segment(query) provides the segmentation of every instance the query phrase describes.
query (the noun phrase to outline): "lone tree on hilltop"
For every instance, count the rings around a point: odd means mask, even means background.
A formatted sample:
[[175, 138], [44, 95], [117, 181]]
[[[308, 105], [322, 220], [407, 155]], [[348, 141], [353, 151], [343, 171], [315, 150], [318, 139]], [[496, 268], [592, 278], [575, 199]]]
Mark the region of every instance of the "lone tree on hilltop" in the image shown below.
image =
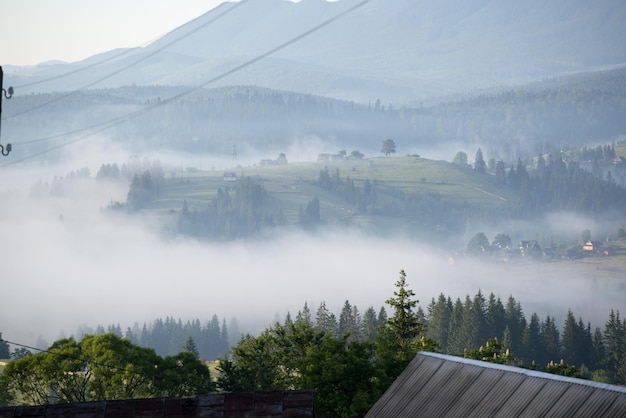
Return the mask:
[[465, 167], [468, 165], [468, 157], [466, 153], [462, 151], [458, 151], [453, 159], [452, 163], [458, 165]]
[[381, 153], [385, 154], [385, 156], [389, 156], [391, 154], [396, 152], [396, 145], [393, 139], [386, 139], [385, 141], [384, 139], [382, 146]]
[[478, 148], [477, 153], [476, 151], [474, 166], [474, 170], [480, 173], [485, 173], [487, 166], [484, 159], [483, 153], [481, 149], [482, 148]]

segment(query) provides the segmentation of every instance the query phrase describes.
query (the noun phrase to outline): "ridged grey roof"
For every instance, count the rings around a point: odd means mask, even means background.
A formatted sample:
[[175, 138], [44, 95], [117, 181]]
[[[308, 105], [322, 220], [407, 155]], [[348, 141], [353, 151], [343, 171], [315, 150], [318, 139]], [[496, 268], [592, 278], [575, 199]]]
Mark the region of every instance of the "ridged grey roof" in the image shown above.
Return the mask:
[[514, 367], [432, 353], [420, 352], [367, 414], [368, 418], [433, 417], [617, 417], [626, 417], [626, 388], [579, 379], [571, 378]]

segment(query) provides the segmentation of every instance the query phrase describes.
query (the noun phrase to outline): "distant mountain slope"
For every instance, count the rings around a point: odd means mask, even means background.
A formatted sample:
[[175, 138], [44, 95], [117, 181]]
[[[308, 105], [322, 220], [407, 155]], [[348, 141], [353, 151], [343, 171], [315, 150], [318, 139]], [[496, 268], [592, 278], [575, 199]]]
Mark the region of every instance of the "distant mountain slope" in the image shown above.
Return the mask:
[[[522, 83], [567, 73], [584, 71], [599, 67], [626, 63], [626, 8], [622, 1], [552, 0], [548, 2], [522, 2], [511, 0], [441, 0], [436, 2], [421, 0], [372, 0], [347, 15], [305, 38], [277, 52], [267, 59], [223, 79], [213, 85], [244, 84], [322, 95], [367, 103], [379, 98], [388, 104], [416, 103], [430, 97]], [[33, 86], [34, 91], [73, 89], [125, 67], [130, 67], [95, 87], [113, 87], [125, 84], [187, 84], [210, 80], [215, 73], [221, 74], [288, 41], [319, 24], [360, 3], [356, 0], [323, 1], [305, 0], [295, 3], [283, 0], [253, 0], [238, 5], [227, 3], [182, 26], [145, 48], [138, 49], [79, 75], [57, 80], [47, 85]], [[87, 65], [89, 60], [77, 63], [47, 66], [35, 69], [12, 69], [9, 73], [15, 86]], [[154, 54], [150, 58], [133, 65], [142, 54]], [[193, 31], [194, 33], [176, 43], [171, 42]]]
[[[486, 157], [514, 164], [519, 157], [528, 162], [539, 154], [572, 147], [592, 146], [621, 141], [626, 135], [626, 67], [618, 69], [566, 76], [492, 94], [484, 94], [412, 108], [397, 108], [376, 102], [366, 105], [324, 97], [249, 86], [235, 86], [195, 90], [182, 86], [130, 86], [112, 89], [90, 90], [64, 97], [64, 93], [17, 95], [3, 109], [3, 140], [14, 144], [10, 160], [41, 154], [51, 158], [45, 151], [53, 145], [69, 142], [75, 129], [84, 134], [108, 121], [124, 119], [102, 132], [119, 142], [131, 146], [138, 153], [156, 148], [231, 156], [233, 144], [265, 158], [304, 146], [312, 159], [320, 152], [357, 149], [369, 156], [379, 155], [384, 138], [393, 138], [401, 154], [420, 154], [449, 161], [460, 149], [472, 156], [480, 146]], [[620, 184], [626, 184], [624, 170], [611, 173]]]

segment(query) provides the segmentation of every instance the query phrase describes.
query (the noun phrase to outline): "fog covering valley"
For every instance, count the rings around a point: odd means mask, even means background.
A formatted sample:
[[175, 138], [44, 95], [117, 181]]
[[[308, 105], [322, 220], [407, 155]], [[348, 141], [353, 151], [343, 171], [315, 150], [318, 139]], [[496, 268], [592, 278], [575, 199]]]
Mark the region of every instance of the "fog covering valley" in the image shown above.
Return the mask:
[[[397, 233], [378, 234], [329, 222], [314, 232], [290, 226], [251, 238], [225, 242], [205, 241], [164, 230], [163, 217], [180, 213], [182, 197], [166, 212], [152, 208], [131, 212], [106, 210], [110, 204], [127, 201], [131, 181], [96, 181], [96, 174], [104, 163], [122, 165], [159, 160], [168, 179], [183, 179], [194, 173], [236, 172], [241, 176], [256, 174], [261, 161], [285, 153], [290, 165], [314, 163], [320, 154], [359, 151], [369, 160], [381, 156], [381, 142], [391, 137], [397, 145], [396, 159], [408, 155], [448, 163], [462, 150], [472, 165], [477, 148], [510, 169], [519, 161], [532, 171], [538, 155], [560, 154], [605, 180], [610, 171], [613, 183], [626, 186], [625, 160], [600, 161], [598, 166], [574, 158], [575, 149], [617, 144], [621, 157], [626, 133], [626, 89], [625, 8], [618, 2], [558, 1], [539, 6], [513, 2], [373, 0], [306, 37], [257, 61], [262, 54], [359, 3], [354, 0], [292, 2], [268, 0], [224, 4], [144, 48], [107, 52], [80, 62], [20, 67], [4, 63], [4, 87], [16, 86], [15, 96], [2, 102], [2, 144], [13, 143], [11, 155], [0, 158], [2, 302], [0, 306], [0, 331], [7, 340], [32, 345], [74, 334], [78, 329], [119, 323], [123, 329], [168, 316], [183, 319], [236, 318], [242, 332], [257, 333], [308, 303], [313, 313], [322, 301], [337, 315], [347, 299], [362, 312], [372, 305], [377, 311], [392, 294], [401, 268], [423, 309], [441, 293], [453, 298], [492, 293], [504, 300], [512, 294], [527, 314], [551, 315], [561, 326], [568, 310], [595, 326], [603, 325], [611, 309], [626, 311], [626, 265], [575, 260], [502, 263], [478, 259], [462, 254], [473, 235], [483, 231], [490, 240], [501, 231], [511, 235], [513, 248], [520, 240], [553, 237], [556, 242], [576, 242], [584, 230], [590, 230], [594, 240], [604, 240], [626, 225], [625, 208], [611, 208], [610, 214], [550, 211], [534, 219], [513, 218], [467, 222], [455, 238], [444, 244], [431, 242], [429, 237]], [[409, 180], [429, 185], [431, 178]], [[349, 165], [341, 174], [351, 176]]]
[[[595, 325], [603, 325], [610, 309], [622, 309], [626, 294], [624, 267], [605, 267], [573, 261], [557, 263], [525, 262], [510, 263], [488, 262], [459, 255], [450, 262], [450, 253], [422, 241], [401, 236], [376, 236], [354, 229], [328, 227], [315, 233], [287, 228], [268, 237], [224, 243], [209, 243], [179, 236], [165, 236], [151, 214], [112, 213], [103, 209], [112, 201], [124, 201], [128, 192], [127, 185], [96, 182], [91, 168], [92, 178], [63, 182], [59, 192], [35, 193], [42, 183], [52, 183], [48, 176], [56, 172], [61, 179], [71, 172], [69, 166], [3, 167], [5, 181], [1, 192], [4, 210], [0, 222], [0, 234], [4, 237], [0, 259], [3, 269], [3, 301], [0, 314], [4, 338], [33, 345], [41, 338], [49, 342], [88, 326], [120, 324], [123, 329], [168, 315], [184, 321], [196, 318], [208, 320], [214, 313], [228, 322], [235, 318], [242, 332], [257, 333], [276, 320], [283, 320], [289, 311], [294, 316], [306, 302], [314, 310], [323, 301], [337, 315], [346, 299], [363, 311], [370, 306], [379, 309], [392, 294], [399, 270], [403, 268], [423, 308], [440, 293], [461, 299], [480, 290], [487, 295], [491, 292], [504, 300], [511, 294], [522, 304], [525, 314], [551, 315], [562, 322], [568, 309]], [[573, 215], [553, 214], [539, 226], [513, 222], [483, 230], [491, 239], [497, 231], [529, 231], [551, 227], [556, 236], [578, 235], [581, 230], [589, 227], [596, 234], [611, 234], [616, 226]], [[458, 250], [462, 250], [470, 234], [459, 238]], [[73, 162], [80, 164], [91, 159], [87, 157]]]

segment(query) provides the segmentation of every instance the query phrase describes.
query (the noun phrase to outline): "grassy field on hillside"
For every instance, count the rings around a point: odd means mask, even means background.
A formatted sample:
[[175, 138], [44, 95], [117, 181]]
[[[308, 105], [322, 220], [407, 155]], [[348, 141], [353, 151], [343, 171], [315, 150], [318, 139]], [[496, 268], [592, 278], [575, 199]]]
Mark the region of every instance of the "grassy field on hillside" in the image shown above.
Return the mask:
[[[318, 186], [317, 181], [321, 171], [327, 169], [332, 177], [337, 171], [342, 179], [352, 179], [357, 187], [362, 188], [366, 180], [376, 183], [380, 197], [393, 200], [399, 195], [415, 195], [417, 199], [435, 195], [449, 202], [460, 205], [479, 205], [488, 209], [508, 207], [516, 203], [516, 196], [505, 187], [497, 187], [493, 175], [474, 172], [471, 168], [411, 156], [401, 157], [382, 157], [360, 160], [349, 160], [334, 162], [304, 162], [270, 166], [239, 167], [233, 170], [239, 178], [250, 177], [260, 183], [279, 206], [290, 224], [297, 221], [300, 207], [306, 207], [307, 203], [316, 196], [320, 199], [320, 211], [324, 221], [333, 223], [354, 222], [371, 225], [378, 224], [384, 229], [399, 220], [360, 213], [337, 194]], [[208, 171], [194, 171], [175, 178], [167, 178], [158, 200], [154, 201], [149, 209], [162, 214], [167, 223], [173, 222], [185, 200], [190, 209], [203, 209], [219, 189], [232, 189], [237, 183], [224, 180], [224, 171]]]

